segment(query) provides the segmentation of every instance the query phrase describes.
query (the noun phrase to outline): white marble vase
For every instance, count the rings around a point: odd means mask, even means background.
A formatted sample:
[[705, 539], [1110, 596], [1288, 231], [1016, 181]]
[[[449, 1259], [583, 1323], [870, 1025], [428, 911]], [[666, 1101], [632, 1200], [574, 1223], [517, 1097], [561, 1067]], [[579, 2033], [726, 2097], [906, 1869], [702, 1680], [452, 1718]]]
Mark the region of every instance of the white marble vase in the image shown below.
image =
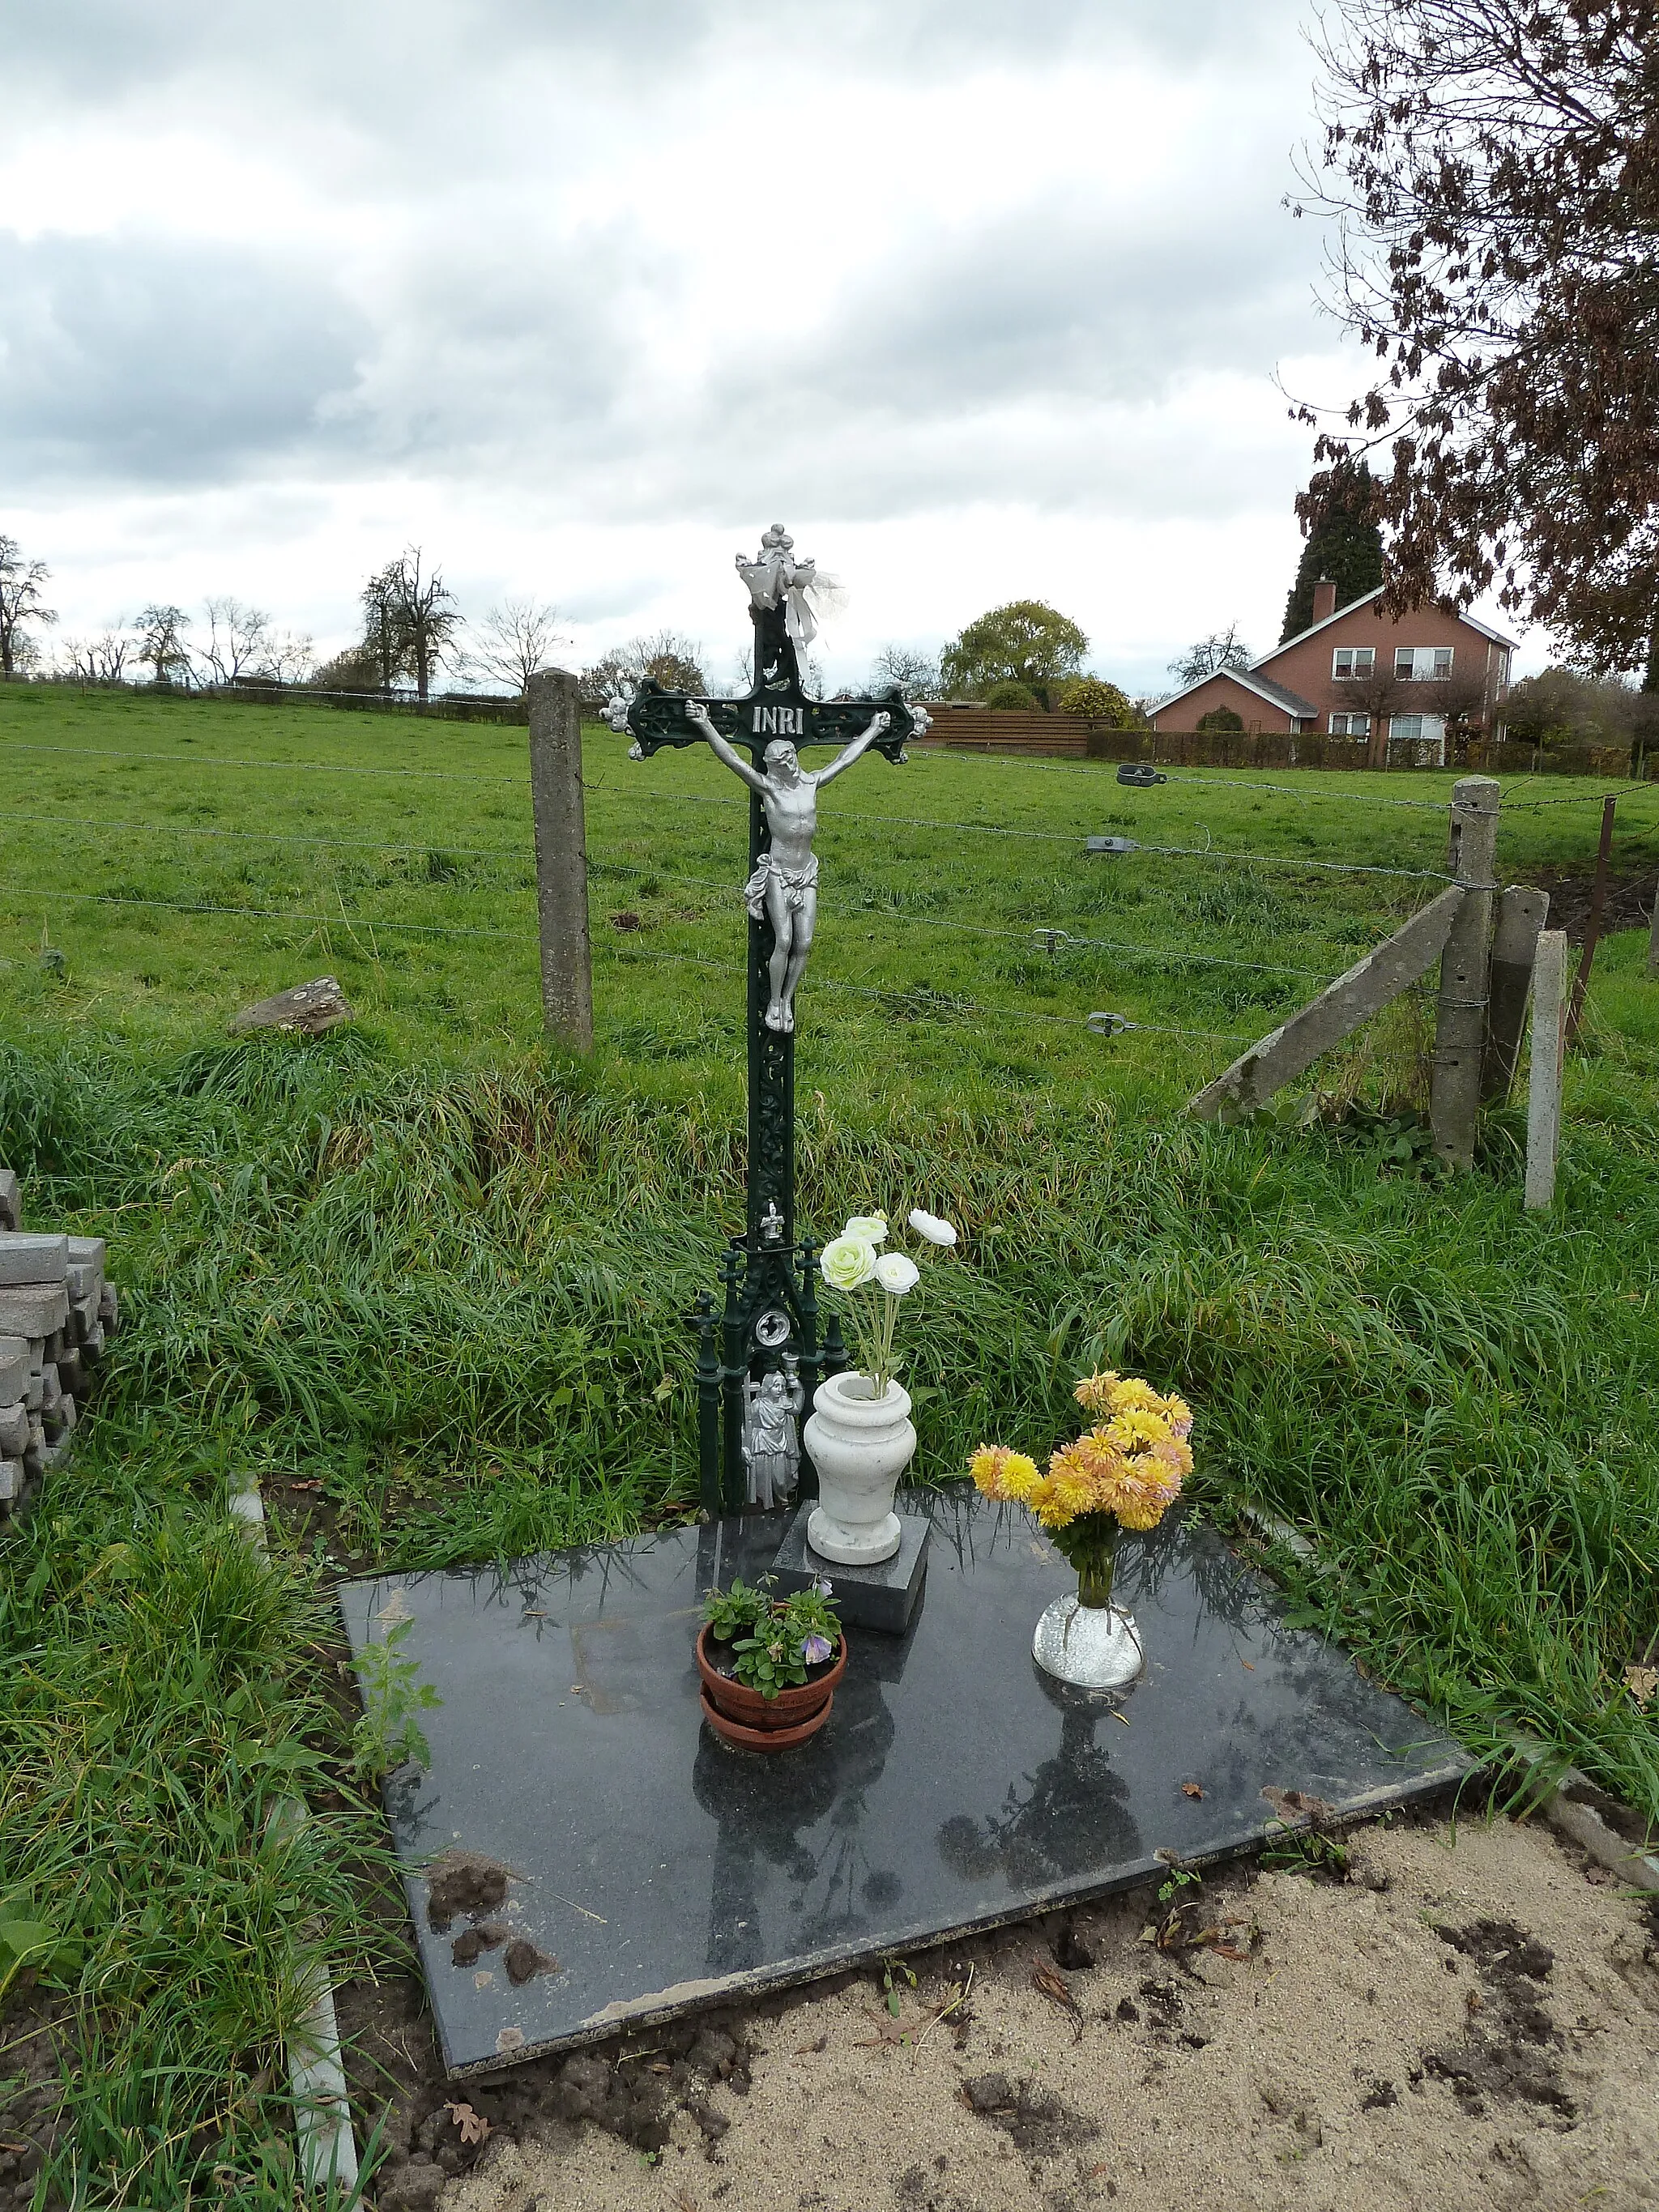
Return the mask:
[[916, 1449], [917, 1436], [910, 1419], [911, 1398], [894, 1382], [880, 1399], [873, 1398], [868, 1376], [845, 1370], [818, 1385], [803, 1439], [818, 1475], [819, 1503], [809, 1519], [806, 1540], [811, 1550], [830, 1561], [849, 1565], [876, 1565], [893, 1556], [900, 1547], [902, 1530], [893, 1504], [895, 1490]]

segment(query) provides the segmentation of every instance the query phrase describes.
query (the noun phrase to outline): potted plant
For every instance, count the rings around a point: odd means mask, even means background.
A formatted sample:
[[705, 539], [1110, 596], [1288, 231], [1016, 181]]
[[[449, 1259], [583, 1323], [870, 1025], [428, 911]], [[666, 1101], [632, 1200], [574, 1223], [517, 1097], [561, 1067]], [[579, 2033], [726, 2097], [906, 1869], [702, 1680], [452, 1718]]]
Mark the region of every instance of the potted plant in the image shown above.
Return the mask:
[[704, 1717], [724, 1741], [741, 1747], [775, 1753], [805, 1741], [825, 1723], [847, 1663], [846, 1644], [828, 1583], [820, 1582], [781, 1600], [769, 1595], [767, 1577], [757, 1589], [735, 1579], [728, 1589], [709, 1591], [696, 1647]]
[[[821, 1255], [820, 1267], [825, 1284], [848, 1299], [848, 1329], [858, 1364], [820, 1383], [803, 1437], [819, 1480], [819, 1503], [808, 1521], [807, 1543], [820, 1556], [843, 1565], [876, 1565], [897, 1553], [902, 1533], [892, 1504], [896, 1485], [917, 1448], [909, 1396], [897, 1382], [894, 1338], [901, 1302], [920, 1284], [921, 1269], [907, 1253], [885, 1247], [890, 1234], [886, 1216], [854, 1216]], [[907, 1218], [924, 1252], [951, 1249], [957, 1240], [951, 1224], [917, 1208]]]
[[1090, 1688], [1119, 1687], [1139, 1674], [1145, 1655], [1133, 1618], [1112, 1602], [1116, 1548], [1122, 1528], [1145, 1532], [1158, 1526], [1192, 1468], [1192, 1413], [1180, 1396], [1158, 1394], [1146, 1381], [1108, 1371], [1093, 1374], [1075, 1386], [1077, 1401], [1098, 1418], [1095, 1428], [1053, 1453], [1045, 1475], [1030, 1457], [1000, 1446], [981, 1445], [968, 1470], [983, 1495], [1026, 1505], [1078, 1574], [1078, 1591], [1054, 1601], [1042, 1615], [1033, 1638], [1033, 1656], [1058, 1680]]

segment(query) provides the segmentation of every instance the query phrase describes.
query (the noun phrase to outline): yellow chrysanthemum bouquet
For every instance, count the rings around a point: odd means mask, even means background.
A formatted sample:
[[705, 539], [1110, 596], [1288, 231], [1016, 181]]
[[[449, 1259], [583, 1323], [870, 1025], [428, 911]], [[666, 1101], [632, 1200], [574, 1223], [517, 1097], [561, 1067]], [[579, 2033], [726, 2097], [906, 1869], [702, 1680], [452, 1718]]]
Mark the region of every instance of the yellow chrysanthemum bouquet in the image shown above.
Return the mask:
[[1057, 1548], [1079, 1574], [1079, 1599], [1084, 1605], [1109, 1606], [1113, 1564], [1119, 1530], [1148, 1531], [1158, 1524], [1192, 1469], [1192, 1412], [1180, 1396], [1160, 1394], [1144, 1380], [1105, 1371], [1079, 1381], [1073, 1394], [1085, 1410], [1097, 1417], [1095, 1427], [1052, 1453], [1046, 1474], [1030, 1456], [999, 1445], [982, 1445], [972, 1456], [969, 1470], [980, 1491], [988, 1498], [1025, 1504], [1049, 1533]]

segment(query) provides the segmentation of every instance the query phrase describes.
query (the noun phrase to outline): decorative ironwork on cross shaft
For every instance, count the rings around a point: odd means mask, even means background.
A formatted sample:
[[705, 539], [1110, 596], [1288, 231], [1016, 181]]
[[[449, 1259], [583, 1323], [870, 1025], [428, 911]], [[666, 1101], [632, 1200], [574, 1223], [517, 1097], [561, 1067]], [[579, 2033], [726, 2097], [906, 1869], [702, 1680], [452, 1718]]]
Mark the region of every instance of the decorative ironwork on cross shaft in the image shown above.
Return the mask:
[[[643, 761], [664, 747], [705, 744], [750, 790], [747, 988], [749, 1135], [745, 1233], [732, 1241], [723, 1263], [724, 1310], [718, 1317], [706, 1292], [690, 1319], [698, 1334], [699, 1449], [703, 1505], [712, 1515], [754, 1503], [742, 1453], [747, 1388], [793, 1362], [808, 1407], [817, 1380], [846, 1364], [836, 1322], [819, 1349], [816, 1293], [817, 1244], [796, 1231], [794, 1162], [794, 1036], [796, 994], [808, 962], [817, 917], [817, 793], [870, 750], [900, 765], [907, 740], [927, 731], [930, 718], [894, 687], [875, 699], [814, 700], [804, 690], [798, 656], [817, 634], [812, 600], [828, 587], [811, 560], [796, 561], [788, 532], [772, 525], [754, 562], [738, 555], [737, 568], [749, 592], [754, 635], [752, 690], [742, 699], [719, 700], [672, 691], [648, 678], [605, 710], [612, 729], [631, 737], [630, 757]], [[837, 755], [819, 770], [801, 766], [802, 748], [835, 744]], [[799, 1487], [815, 1496], [817, 1480], [803, 1451]]]

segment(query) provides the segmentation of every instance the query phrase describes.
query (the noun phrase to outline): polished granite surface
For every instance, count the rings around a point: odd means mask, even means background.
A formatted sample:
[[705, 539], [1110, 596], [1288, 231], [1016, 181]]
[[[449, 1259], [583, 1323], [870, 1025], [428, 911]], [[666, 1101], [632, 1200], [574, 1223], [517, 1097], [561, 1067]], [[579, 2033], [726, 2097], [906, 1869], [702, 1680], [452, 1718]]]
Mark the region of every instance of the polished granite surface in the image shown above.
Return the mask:
[[[1146, 1637], [1147, 1674], [1126, 1692], [1092, 1697], [1057, 1686], [1030, 1659], [1031, 1632], [1045, 1605], [1075, 1580], [1026, 1515], [961, 1491], [904, 1501], [933, 1522], [924, 1595], [906, 1636], [857, 1635], [830, 1722], [805, 1747], [774, 1758], [726, 1749], [701, 1722], [692, 1647], [702, 1594], [714, 1583], [763, 1573], [777, 1550], [788, 1511], [522, 1560], [509, 1568], [390, 1577], [344, 1585], [340, 1595], [355, 1651], [405, 1615], [415, 1622], [400, 1646], [445, 1702], [422, 1717], [433, 1765], [394, 1776], [386, 1795], [447, 2063], [455, 2072], [493, 2067], [642, 2021], [1128, 1885], [1158, 1870], [1160, 1849], [1193, 1860], [1250, 1847], [1274, 1818], [1262, 1789], [1302, 1790], [1341, 1808], [1401, 1802], [1453, 1780], [1472, 1765], [1452, 1741], [1316, 1636], [1281, 1627], [1275, 1596], [1209, 1531], [1176, 1524], [1123, 1545], [1119, 1587]], [[499, 1948], [458, 1966], [450, 1948], [467, 1919], [441, 1934], [429, 1925], [425, 1864], [449, 1849], [480, 1852], [512, 1872], [502, 1919], [558, 1964], [514, 1985]]]

